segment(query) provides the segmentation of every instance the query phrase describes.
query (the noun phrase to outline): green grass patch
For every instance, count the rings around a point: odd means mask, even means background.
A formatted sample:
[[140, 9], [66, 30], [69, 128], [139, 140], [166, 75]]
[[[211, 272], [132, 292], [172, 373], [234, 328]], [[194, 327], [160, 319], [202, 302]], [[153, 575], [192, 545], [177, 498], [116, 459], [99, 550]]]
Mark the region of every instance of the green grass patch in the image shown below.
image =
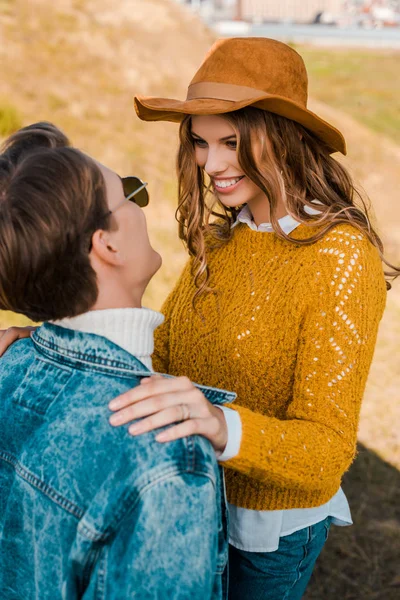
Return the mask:
[[310, 79], [309, 90], [310, 95], [319, 100], [346, 112], [363, 124], [375, 131], [389, 137], [396, 143], [400, 143], [400, 79], [399, 74], [400, 52], [396, 51], [364, 49], [347, 49], [303, 47], [296, 47], [305, 60]]
[[22, 127], [22, 118], [17, 109], [13, 105], [6, 103], [0, 103], [0, 135], [4, 137], [9, 135], [13, 133]]
[[10, 16], [12, 15], [14, 10], [15, 10], [16, 1], [14, 0], [0, 0], [0, 15], [6, 16]]

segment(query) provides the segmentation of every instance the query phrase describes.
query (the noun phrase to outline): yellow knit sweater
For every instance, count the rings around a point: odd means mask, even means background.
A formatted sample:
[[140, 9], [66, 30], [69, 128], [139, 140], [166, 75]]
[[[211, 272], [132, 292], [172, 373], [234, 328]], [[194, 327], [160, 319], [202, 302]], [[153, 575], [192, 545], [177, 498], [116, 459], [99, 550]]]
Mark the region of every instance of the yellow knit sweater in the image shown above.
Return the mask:
[[[228, 502], [247, 509], [266, 510], [313, 507], [325, 503], [337, 492], [343, 474], [352, 462], [355, 452], [360, 405], [374, 349], [378, 327], [386, 301], [386, 290], [381, 261], [377, 251], [364, 235], [350, 225], [338, 225], [313, 245], [301, 247], [279, 239], [275, 234], [253, 231], [245, 224], [237, 224], [232, 239], [221, 248], [208, 251], [212, 285], [218, 293], [202, 296], [197, 314], [191, 307], [195, 289], [188, 264], [164, 305], [165, 323], [156, 331], [154, 369], [174, 375], [186, 375], [197, 383], [234, 390], [238, 400], [231, 406], [239, 412], [242, 422], [242, 440], [239, 455], [225, 463]], [[297, 239], [308, 237], [316, 231], [302, 224], [291, 235]]]

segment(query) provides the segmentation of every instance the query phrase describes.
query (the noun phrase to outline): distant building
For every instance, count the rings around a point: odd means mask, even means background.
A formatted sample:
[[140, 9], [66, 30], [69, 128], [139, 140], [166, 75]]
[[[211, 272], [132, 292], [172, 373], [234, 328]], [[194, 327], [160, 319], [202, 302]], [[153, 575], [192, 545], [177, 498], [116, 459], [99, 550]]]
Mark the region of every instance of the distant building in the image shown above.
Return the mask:
[[311, 22], [321, 13], [328, 13], [331, 15], [337, 15], [341, 13], [345, 2], [342, 0], [237, 0], [237, 17], [245, 20], [254, 21], [282, 21]]
[[263, 22], [282, 22], [335, 24], [344, 27], [353, 25], [367, 28], [400, 25], [400, 0], [174, 0], [187, 5], [209, 23], [233, 19], [238, 22], [258, 23]]

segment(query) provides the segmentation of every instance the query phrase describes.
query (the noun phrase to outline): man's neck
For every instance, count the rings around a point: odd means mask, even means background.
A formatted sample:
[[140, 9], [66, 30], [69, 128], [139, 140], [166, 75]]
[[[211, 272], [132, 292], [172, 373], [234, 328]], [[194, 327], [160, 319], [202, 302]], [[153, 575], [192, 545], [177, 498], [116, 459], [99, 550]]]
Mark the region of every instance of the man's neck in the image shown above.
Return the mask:
[[111, 284], [106, 287], [100, 285], [97, 299], [90, 311], [99, 310], [124, 309], [135, 308], [139, 309], [142, 308], [142, 301], [144, 290], [140, 289], [127, 291], [123, 288]]

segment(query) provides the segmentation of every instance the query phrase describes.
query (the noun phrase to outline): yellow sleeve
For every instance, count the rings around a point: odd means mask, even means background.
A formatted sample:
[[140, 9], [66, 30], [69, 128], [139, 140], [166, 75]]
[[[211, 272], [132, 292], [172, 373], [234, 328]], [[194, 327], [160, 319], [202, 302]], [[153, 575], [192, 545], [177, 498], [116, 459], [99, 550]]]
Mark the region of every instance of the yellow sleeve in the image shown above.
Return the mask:
[[337, 481], [352, 462], [355, 453], [360, 406], [374, 350], [378, 328], [386, 300], [386, 290], [381, 261], [377, 251], [363, 235], [355, 233], [351, 227], [351, 245], [345, 254], [325, 244], [316, 250], [315, 261], [310, 267], [309, 278], [298, 291], [306, 298], [299, 337], [292, 398], [285, 420], [267, 417], [235, 404], [230, 407], [237, 410], [242, 419], [242, 435], [239, 455], [223, 464], [254, 478], [281, 486], [307, 485], [311, 488]]
[[161, 373], [169, 374], [170, 329], [172, 317], [175, 305], [180, 292], [182, 282], [192, 262], [188, 261], [174, 288], [170, 293], [162, 306], [161, 311], [165, 318], [163, 324], [156, 329], [154, 335], [154, 352], [152, 356], [153, 371]]

